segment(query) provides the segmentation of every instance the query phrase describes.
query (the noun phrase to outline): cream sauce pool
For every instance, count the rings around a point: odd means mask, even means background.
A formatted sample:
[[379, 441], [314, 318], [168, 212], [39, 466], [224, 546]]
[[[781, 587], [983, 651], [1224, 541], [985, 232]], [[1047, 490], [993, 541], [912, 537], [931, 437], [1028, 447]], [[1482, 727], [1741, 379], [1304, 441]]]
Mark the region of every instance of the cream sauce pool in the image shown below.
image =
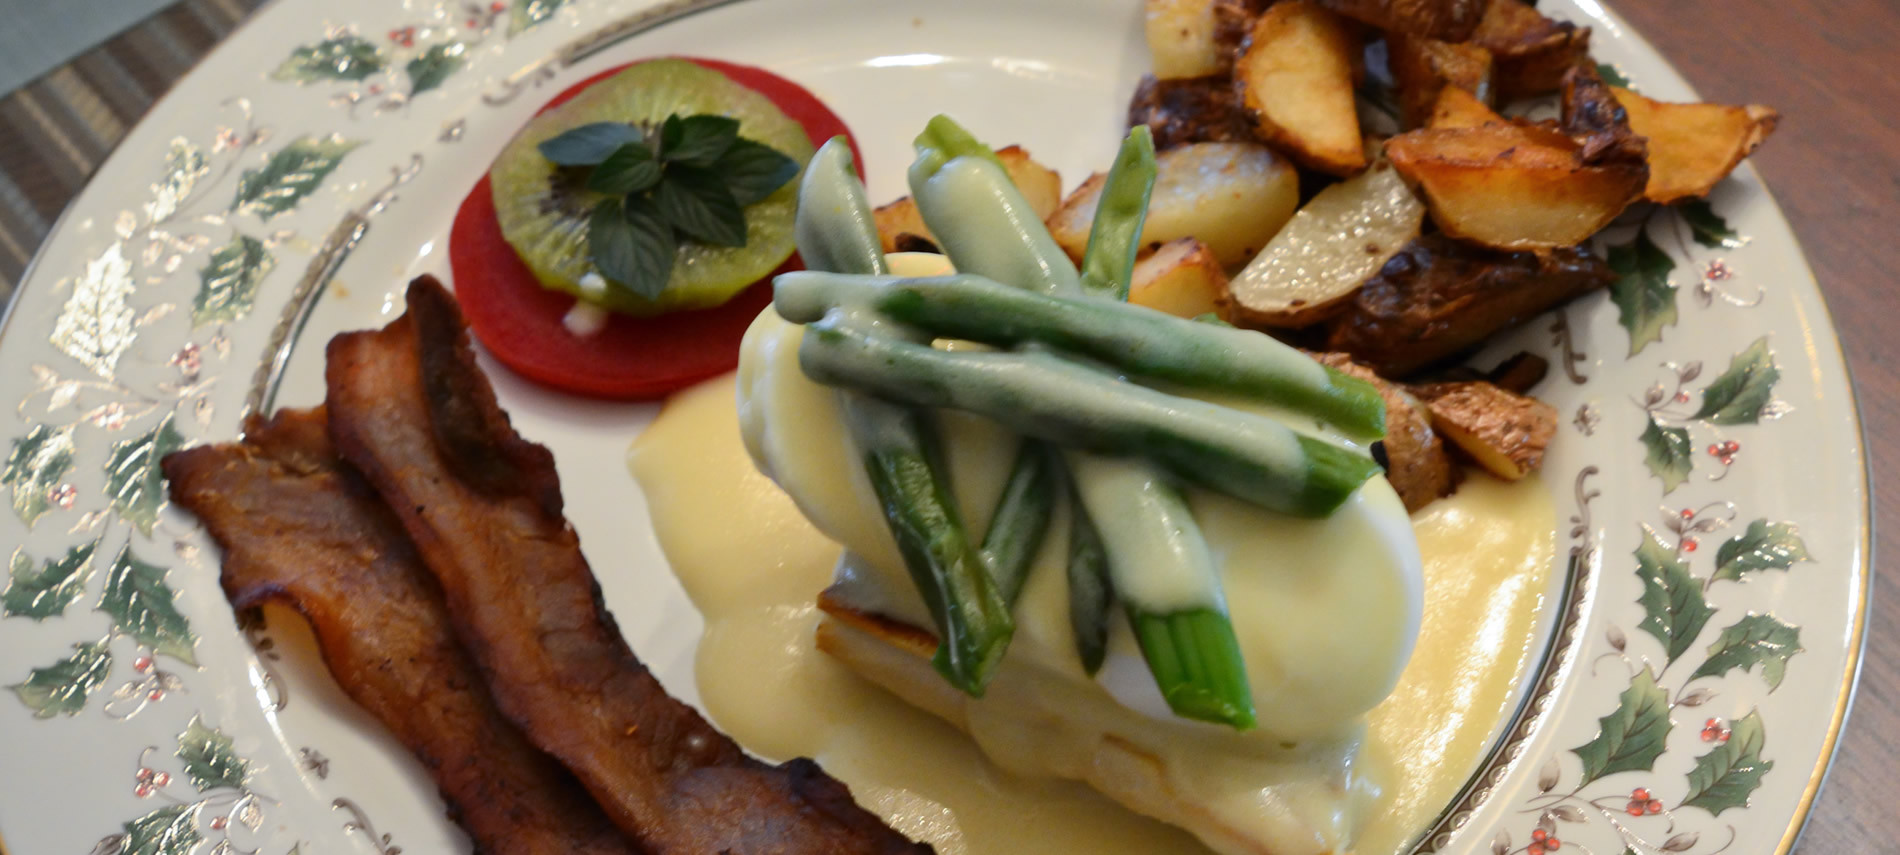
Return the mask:
[[[732, 376], [702, 384], [676, 397], [634, 445], [629, 463], [649, 500], [655, 528], [672, 567], [706, 621], [695, 664], [699, 693], [712, 720], [751, 751], [775, 760], [808, 755], [850, 786], [857, 799], [901, 830], [949, 855], [1041, 851], [1060, 840], [1062, 850], [1102, 853], [1204, 853], [1191, 835], [1136, 815], [1075, 782], [1018, 777], [994, 767], [962, 732], [857, 677], [814, 647], [815, 596], [831, 582], [841, 548], [814, 529], [779, 487], [756, 470], [741, 441]], [[1418, 645], [1393, 694], [1371, 712], [1363, 762], [1383, 779], [1382, 793], [1352, 850], [1360, 855], [1398, 852], [1437, 815], [1467, 778], [1517, 700], [1518, 678], [1540, 646], [1535, 633], [1552, 559], [1555, 511], [1535, 478], [1508, 485], [1475, 472], [1456, 494], [1423, 510], [1412, 519], [1424, 561], [1425, 607]]]

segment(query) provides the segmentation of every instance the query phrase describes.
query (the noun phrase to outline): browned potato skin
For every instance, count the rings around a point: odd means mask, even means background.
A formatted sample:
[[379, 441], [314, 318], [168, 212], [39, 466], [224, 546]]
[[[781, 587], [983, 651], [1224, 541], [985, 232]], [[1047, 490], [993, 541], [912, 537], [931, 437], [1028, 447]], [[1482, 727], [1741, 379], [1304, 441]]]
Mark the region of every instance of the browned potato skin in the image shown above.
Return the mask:
[[1322, 0], [1323, 5], [1341, 14], [1390, 33], [1402, 33], [1451, 42], [1465, 42], [1475, 31], [1484, 12], [1484, 0]]
[[1192, 319], [1218, 311], [1220, 301], [1227, 291], [1229, 280], [1221, 263], [1204, 244], [1191, 236], [1170, 241], [1138, 261], [1131, 272], [1128, 302], [1180, 317]]
[[1388, 140], [1385, 154], [1427, 202], [1434, 222], [1446, 233], [1463, 240], [1509, 251], [1551, 249], [1581, 244], [1641, 196], [1648, 177], [1647, 163], [1620, 158], [1597, 163], [1585, 162], [1584, 147], [1558, 131], [1535, 125], [1494, 123], [1476, 127], [1415, 130]]
[[1471, 128], [1496, 123], [1504, 123], [1509, 121], [1469, 92], [1457, 86], [1445, 86], [1438, 93], [1427, 127], [1437, 129]]
[[1493, 100], [1492, 90], [1493, 62], [1489, 51], [1477, 45], [1446, 42], [1394, 33], [1387, 38], [1389, 68], [1397, 90], [1402, 122], [1407, 129], [1427, 126], [1443, 89], [1456, 88], [1466, 91], [1481, 103], [1488, 104]]
[[1774, 132], [1779, 116], [1775, 110], [1761, 105], [1733, 106], [1701, 103], [1677, 104], [1658, 102], [1626, 89], [1610, 87], [1613, 96], [1626, 110], [1631, 130], [1647, 139], [1650, 176], [1644, 195], [1648, 200], [1665, 204], [1705, 196]]
[[1139, 84], [1129, 106], [1128, 127], [1145, 125], [1151, 130], [1157, 151], [1197, 142], [1255, 141], [1252, 125], [1242, 111], [1230, 77], [1223, 75], [1173, 80], [1158, 80], [1152, 75], [1146, 75]]
[[[1047, 219], [1062, 203], [1060, 174], [1035, 161], [1020, 145], [1011, 145], [995, 152], [1014, 183], [1039, 218]], [[873, 219], [879, 234], [883, 251], [887, 253], [900, 251], [899, 236], [908, 234], [935, 244], [934, 236], [928, 231], [913, 199], [907, 196], [873, 210]]]
[[[1349, 23], [1309, 0], [1281, 0], [1260, 16], [1248, 37], [1246, 49], [1235, 63], [1233, 78], [1243, 109], [1253, 116], [1257, 137], [1307, 168], [1337, 176], [1356, 174], [1368, 165], [1358, 122], [1355, 92], [1363, 51]], [[1311, 45], [1303, 39], [1309, 34], [1316, 39]]]
[[1439, 233], [1415, 240], [1361, 288], [1348, 308], [1326, 325], [1326, 349], [1348, 353], [1385, 376], [1401, 378], [1464, 351], [1497, 332], [1516, 325], [1556, 305], [1594, 289], [1608, 286], [1616, 276], [1601, 259], [1580, 248], [1564, 248], [1542, 253], [1501, 253], [1461, 243]]
[[1511, 392], [1487, 382], [1429, 384], [1411, 388], [1424, 403], [1436, 432], [1465, 452], [1490, 473], [1506, 481], [1516, 481], [1538, 469], [1557, 428], [1557, 412], [1553, 407], [1536, 399]]
[[1386, 435], [1381, 442], [1385, 458], [1386, 476], [1410, 512], [1415, 512], [1435, 500], [1451, 494], [1455, 489], [1461, 474], [1453, 464], [1443, 441], [1434, 430], [1428, 413], [1420, 402], [1403, 388], [1380, 377], [1374, 371], [1343, 353], [1313, 353], [1317, 361], [1373, 384], [1379, 391], [1386, 404]]
[[1215, 20], [1214, 31], [1214, 41], [1225, 60], [1225, 68], [1229, 71], [1244, 49], [1247, 39], [1258, 19], [1276, 0], [1215, 0], [1211, 9]]
[[1647, 171], [1647, 145], [1644, 138], [1633, 132], [1626, 110], [1592, 64], [1582, 62], [1566, 71], [1562, 82], [1561, 127], [1582, 146], [1581, 158], [1584, 163], [1596, 165], [1613, 164], [1642, 164]]
[[1588, 60], [1590, 29], [1549, 19], [1521, 0], [1489, 0], [1469, 41], [1492, 52], [1496, 68], [1495, 81], [1500, 102], [1554, 93], [1560, 87], [1565, 72], [1579, 62]]

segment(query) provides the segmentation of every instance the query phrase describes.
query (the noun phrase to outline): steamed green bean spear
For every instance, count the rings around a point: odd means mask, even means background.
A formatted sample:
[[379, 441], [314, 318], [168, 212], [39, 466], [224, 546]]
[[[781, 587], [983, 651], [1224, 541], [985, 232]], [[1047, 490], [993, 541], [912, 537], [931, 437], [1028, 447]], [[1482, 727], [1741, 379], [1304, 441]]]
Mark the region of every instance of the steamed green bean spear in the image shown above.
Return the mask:
[[1044, 297], [970, 274], [918, 279], [899, 279], [800, 272], [780, 276], [775, 283], [775, 305], [783, 318], [798, 323], [818, 322], [832, 308], [861, 306], [939, 337], [963, 339], [1004, 347], [1035, 343], [1098, 360], [1137, 377], [1266, 402], [1321, 419], [1349, 436], [1369, 441], [1384, 435], [1384, 405], [1375, 386], [1320, 364], [1291, 347], [1260, 333], [1197, 322], [1106, 299]]
[[[970, 695], [981, 696], [1015, 630], [1008, 603], [969, 540], [936, 448], [929, 414], [864, 395], [843, 395], [845, 419], [903, 560], [935, 624], [940, 642], [932, 664], [951, 684]], [[805, 263], [814, 269], [874, 275], [888, 272], [862, 185], [852, 170], [850, 149], [841, 136], [826, 142], [808, 165], [801, 185], [794, 227], [797, 246]]]

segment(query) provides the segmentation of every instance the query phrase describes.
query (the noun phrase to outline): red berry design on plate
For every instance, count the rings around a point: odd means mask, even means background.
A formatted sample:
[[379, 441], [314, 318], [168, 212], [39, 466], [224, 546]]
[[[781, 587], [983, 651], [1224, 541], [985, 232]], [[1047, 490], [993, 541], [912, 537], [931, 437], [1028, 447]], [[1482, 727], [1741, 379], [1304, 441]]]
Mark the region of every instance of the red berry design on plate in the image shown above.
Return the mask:
[[1682, 545], [1682, 549], [1687, 552], [1692, 552], [1696, 551], [1699, 545], [1698, 541], [1694, 537], [1683, 539]]
[[1712, 456], [1719, 456], [1722, 452], [1722, 446], [1718, 444], [1712, 444], [1707, 447], [1707, 453]]
[[1727, 742], [1731, 736], [1731, 730], [1722, 724], [1721, 718], [1709, 718], [1701, 732], [1701, 739], [1706, 742]]
[[168, 786], [171, 780], [169, 774], [164, 772], [159, 772], [154, 776], [153, 781], [156, 787], [162, 788]]
[[210, 826], [213, 830], [223, 830], [227, 824], [227, 819], [221, 816], [215, 818], [211, 821]]
[[1560, 848], [1561, 844], [1558, 838], [1553, 836], [1546, 839], [1542, 844], [1544, 849], [1549, 852], [1555, 852]]
[[153, 786], [147, 783], [140, 783], [135, 788], [135, 795], [139, 798], [147, 798], [153, 793]]
[[1694, 509], [1684, 508], [1679, 513], [1684, 520], [1691, 519], [1695, 516]]
[[1685, 392], [1679, 391], [1675, 396], [1675, 401], [1678, 403], [1688, 403], [1691, 397]]
[[149, 693], [148, 697], [151, 702], [157, 702], [163, 699], [163, 691], [155, 689]]
[[153, 662], [152, 658], [148, 656], [142, 656], [134, 661], [134, 668], [136, 672], [142, 673], [146, 673], [152, 668]]
[[1548, 836], [1548, 832], [1541, 828], [1539, 828], [1532, 831], [1531, 838], [1533, 842], [1541, 844]]
[[1657, 814], [1661, 813], [1663, 809], [1663, 803], [1659, 800], [1651, 800], [1646, 804], [1647, 813], [1652, 814]]
[[490, 11], [494, 13], [500, 13], [506, 8], [506, 4], [497, 0], [489, 5]]

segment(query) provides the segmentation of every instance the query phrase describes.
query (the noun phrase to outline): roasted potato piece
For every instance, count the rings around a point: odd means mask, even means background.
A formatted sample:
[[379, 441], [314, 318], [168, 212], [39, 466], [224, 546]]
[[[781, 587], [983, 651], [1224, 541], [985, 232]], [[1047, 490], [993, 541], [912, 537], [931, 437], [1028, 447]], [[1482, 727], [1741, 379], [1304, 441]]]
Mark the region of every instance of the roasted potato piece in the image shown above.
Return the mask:
[[[1046, 219], [1055, 212], [1061, 201], [1061, 181], [1058, 173], [1036, 162], [1022, 146], [1013, 145], [995, 151], [1015, 185], [1038, 216]], [[899, 251], [899, 236], [907, 233], [935, 244], [935, 239], [929, 232], [913, 200], [907, 196], [873, 210], [874, 219], [885, 253]]]
[[1476, 29], [1484, 10], [1484, 0], [1322, 0], [1323, 5], [1341, 14], [1390, 33], [1401, 33], [1452, 42], [1465, 42]]
[[1326, 324], [1326, 349], [1348, 353], [1386, 376], [1400, 378], [1459, 353], [1491, 336], [1576, 296], [1610, 284], [1617, 277], [1602, 260], [1581, 247], [1562, 248], [1541, 253], [1501, 253], [1462, 243], [1439, 233], [1419, 238], [1391, 259], [1380, 272], [1360, 288], [1347, 308]]
[[1394, 34], [1387, 38], [1388, 64], [1397, 90], [1402, 122], [1407, 129], [1427, 126], [1443, 89], [1450, 88], [1462, 89], [1482, 104], [1491, 102], [1493, 65], [1489, 51], [1476, 45], [1445, 42], [1420, 37]]
[[1487, 471], [1504, 480], [1515, 481], [1537, 470], [1557, 427], [1557, 412], [1553, 407], [1534, 398], [1512, 393], [1487, 382], [1433, 384], [1415, 387], [1411, 390], [1423, 401], [1436, 432], [1468, 455]]
[[1647, 146], [1645, 140], [1632, 130], [1626, 111], [1592, 64], [1579, 64], [1566, 72], [1562, 83], [1561, 128], [1582, 146], [1581, 157], [1585, 163], [1596, 165], [1619, 163], [1634, 165], [1641, 164], [1647, 171]]
[[1254, 142], [1252, 123], [1241, 110], [1230, 77], [1223, 75], [1173, 80], [1161, 80], [1149, 74], [1138, 85], [1129, 107], [1128, 126], [1148, 125], [1158, 151], [1194, 142]]
[[1485, 48], [1493, 55], [1498, 101], [1508, 101], [1557, 92], [1566, 70], [1589, 57], [1590, 29], [1547, 18], [1522, 0], [1489, 0], [1470, 40], [1472, 44]]
[[1461, 474], [1453, 465], [1443, 441], [1433, 429], [1430, 417], [1423, 404], [1403, 388], [1378, 376], [1370, 368], [1356, 362], [1347, 353], [1313, 353], [1315, 359], [1340, 371], [1367, 381], [1378, 388], [1386, 404], [1386, 435], [1375, 448], [1386, 470], [1386, 476], [1410, 512], [1415, 512], [1435, 500], [1453, 493]]
[[1305, 205], [1229, 285], [1221, 301], [1222, 317], [1240, 326], [1293, 328], [1309, 326], [1335, 312], [1370, 277], [1380, 271], [1387, 261], [1419, 235], [1426, 209], [1388, 162], [1380, 161], [1359, 175], [1324, 188]]
[[1215, 0], [1146, 0], [1146, 39], [1151, 55], [1155, 77], [1162, 79], [1194, 78], [1219, 73], [1227, 68], [1215, 40], [1216, 19], [1214, 13]]
[[1611, 87], [1614, 97], [1627, 111], [1628, 122], [1633, 132], [1647, 139], [1650, 173], [1644, 196], [1653, 202], [1666, 203], [1704, 196], [1746, 158], [1774, 131], [1779, 117], [1777, 111], [1761, 105], [1732, 106], [1706, 103], [1667, 103], [1655, 101], [1628, 89]]
[[1344, 20], [1307, 0], [1285, 0], [1269, 8], [1256, 22], [1246, 49], [1234, 66], [1234, 80], [1244, 108], [1253, 116], [1259, 137], [1311, 169], [1336, 175], [1354, 174], [1367, 166], [1355, 99], [1355, 68], [1362, 54], [1358, 41]]
[[1170, 241], [1137, 262], [1132, 271], [1128, 302], [1177, 316], [1192, 319], [1217, 311], [1219, 300], [1227, 290], [1228, 278], [1220, 262], [1204, 244], [1191, 237]]
[[[1200, 143], [1173, 148], [1157, 155], [1157, 175], [1141, 237], [1143, 244], [1151, 246], [1190, 236], [1201, 240], [1225, 268], [1235, 268], [1251, 259], [1291, 217], [1298, 205], [1298, 173], [1290, 164], [1259, 143]], [[1098, 172], [1071, 193], [1047, 223], [1055, 239], [1072, 258], [1080, 260], [1085, 250], [1105, 175]]]
[[1508, 358], [1486, 373], [1485, 380], [1506, 391], [1521, 395], [1526, 394], [1546, 377], [1550, 367], [1547, 358], [1525, 351]]
[[1509, 121], [1468, 91], [1456, 86], [1445, 86], [1439, 92], [1429, 120], [1426, 126], [1435, 129], [1468, 128]]
[[1543, 128], [1512, 123], [1463, 128], [1415, 130], [1390, 139], [1386, 145], [1387, 156], [1426, 199], [1438, 228], [1452, 236], [1494, 248], [1513, 250], [1548, 249], [1578, 245], [1609, 223], [1640, 195], [1647, 180], [1647, 165], [1619, 160], [1600, 164], [1586, 163], [1583, 147], [1561, 134]]
[[1244, 49], [1247, 39], [1260, 15], [1277, 0], [1214, 0], [1212, 13], [1215, 20], [1214, 38], [1223, 59], [1221, 69], [1223, 73], [1230, 72], [1235, 61]]

